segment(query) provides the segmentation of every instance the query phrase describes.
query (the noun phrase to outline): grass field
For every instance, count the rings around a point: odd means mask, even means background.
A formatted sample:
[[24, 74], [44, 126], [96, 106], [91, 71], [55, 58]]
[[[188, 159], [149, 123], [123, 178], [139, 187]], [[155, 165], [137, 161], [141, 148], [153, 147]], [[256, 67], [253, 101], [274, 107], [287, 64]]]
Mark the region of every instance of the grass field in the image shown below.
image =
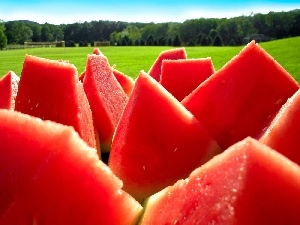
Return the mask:
[[[76, 66], [79, 74], [84, 70], [87, 54], [92, 53], [93, 47], [77, 47], [75, 48], [41, 48], [31, 49], [9, 50], [0, 52], [0, 76], [2, 76], [10, 70], [14, 71], [17, 75], [21, 75], [22, 66], [25, 55], [29, 54], [50, 59], [59, 59], [68, 60]], [[127, 47], [104, 47], [100, 48], [104, 55], [106, 55], [111, 65], [115, 65], [117, 69], [134, 78], [138, 75], [140, 70], [148, 71], [156, 58], [161, 51], [172, 48], [173, 47], [139, 47], [129, 46]], [[261, 46], [272, 56], [300, 83], [300, 37], [291, 38], [262, 43]], [[190, 58], [194, 58], [211, 57], [216, 70], [220, 69], [223, 65], [241, 50], [243, 46], [237, 47], [185, 47], [189, 59]]]

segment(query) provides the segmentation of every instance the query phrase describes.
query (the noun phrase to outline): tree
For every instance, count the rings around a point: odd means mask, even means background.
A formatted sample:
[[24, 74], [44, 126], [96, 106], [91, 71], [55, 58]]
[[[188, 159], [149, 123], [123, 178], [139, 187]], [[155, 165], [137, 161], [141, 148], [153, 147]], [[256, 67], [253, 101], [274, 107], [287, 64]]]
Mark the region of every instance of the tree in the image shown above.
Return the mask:
[[41, 34], [42, 26], [39, 24], [33, 24], [29, 25], [33, 33], [32, 40], [32, 41], [37, 42], [41, 41]]
[[[52, 36], [52, 40], [50, 41], [60, 41], [64, 40], [64, 35], [63, 31], [61, 27], [56, 25], [52, 25], [54, 26], [50, 26], [50, 30], [53, 35]], [[86, 41], [87, 43], [87, 39], [83, 39]]]
[[47, 23], [46, 23], [42, 26], [41, 33], [41, 41], [48, 42], [48, 41], [52, 41], [53, 39], [53, 34], [51, 32], [50, 25]]
[[218, 34], [217, 30], [213, 29], [211, 29], [209, 33], [209, 36], [214, 40]]
[[218, 35], [214, 38], [213, 45], [214, 46], [223, 46], [223, 42], [220, 36]]
[[164, 37], [162, 37], [159, 39], [159, 43], [157, 43], [161, 46], [165, 46], [166, 45], [166, 41]]
[[154, 41], [154, 37], [150, 34], [147, 39], [146, 41], [146, 45], [151, 46], [153, 45]]
[[201, 40], [200, 43], [201, 46], [210, 46], [211, 44], [211, 38], [209, 36], [205, 35], [204, 35]]
[[3, 48], [5, 48], [7, 45], [7, 39], [6, 35], [5, 35], [3, 30], [0, 30], [0, 49], [2, 52]]
[[11, 35], [13, 39], [13, 43], [20, 44], [24, 44], [24, 42], [28, 41], [32, 41], [33, 32], [32, 31], [30, 27], [23, 23], [19, 21], [13, 23], [11, 30]]
[[114, 46], [117, 42], [118, 44], [119, 39], [118, 36], [118, 32], [115, 31], [111, 33], [110, 36], [110, 42], [113, 43]]
[[178, 46], [176, 47], [181, 46], [181, 41], [179, 35], [176, 35], [173, 41], [173, 46]]
[[140, 44], [140, 42], [137, 38], [134, 43], [135, 46], [139, 46]]
[[6, 28], [5, 28], [4, 24], [0, 19], [0, 49], [2, 52], [3, 48], [5, 48], [7, 46], [7, 42], [8, 42], [7, 38], [4, 32]]
[[168, 38], [167, 44], [168, 46], [172, 46], [173, 43], [172, 38]]
[[142, 38], [140, 41], [140, 46], [145, 46], [145, 42]]

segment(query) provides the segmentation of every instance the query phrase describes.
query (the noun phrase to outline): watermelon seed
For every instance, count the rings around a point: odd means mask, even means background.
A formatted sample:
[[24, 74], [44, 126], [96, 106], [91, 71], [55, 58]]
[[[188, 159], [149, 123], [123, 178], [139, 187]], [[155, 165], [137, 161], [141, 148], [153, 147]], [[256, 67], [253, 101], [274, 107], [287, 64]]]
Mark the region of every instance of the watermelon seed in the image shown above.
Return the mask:
[[39, 104], [38, 102], [35, 107], [37, 108]]
[[143, 168], [144, 172], [146, 169], [146, 167], [144, 165]]
[[177, 146], [174, 150], [175, 153], [177, 150]]

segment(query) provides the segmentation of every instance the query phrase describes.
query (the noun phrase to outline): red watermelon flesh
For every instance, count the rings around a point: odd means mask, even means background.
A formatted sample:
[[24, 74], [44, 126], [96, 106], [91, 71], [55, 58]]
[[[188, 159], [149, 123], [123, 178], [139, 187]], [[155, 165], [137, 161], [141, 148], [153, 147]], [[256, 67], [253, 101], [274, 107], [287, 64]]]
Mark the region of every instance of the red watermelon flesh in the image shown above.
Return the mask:
[[102, 55], [103, 54], [99, 48], [94, 48], [93, 50], [93, 54], [100, 55]]
[[300, 127], [300, 90], [299, 90], [284, 104], [279, 112], [265, 132], [259, 140], [263, 143], [267, 145], [276, 150], [290, 159], [300, 165], [300, 147], [299, 143]]
[[124, 91], [127, 94], [128, 98], [131, 94], [132, 90], [134, 86], [134, 81], [130, 76], [126, 75], [125, 74], [121, 72], [116, 69], [113, 68], [113, 73], [117, 80], [120, 84], [122, 87]]
[[167, 186], [172, 184], [179, 179], [185, 177], [193, 170], [205, 162], [220, 151], [219, 147], [211, 136], [195, 118], [168, 92], [155, 80], [149, 75], [141, 71], [136, 81], [135, 86], [116, 129], [114, 136], [108, 164], [111, 169], [124, 183], [124, 190], [140, 201]]
[[88, 146], [71, 127], [49, 121], [45, 121], [21, 113], [2, 109], [0, 113], [0, 175], [1, 179], [0, 192], [0, 224], [11, 225], [21, 224], [26, 225], [38, 224], [49, 225], [65, 225], [125, 224], [135, 224], [142, 210], [141, 205], [125, 192], [121, 190], [122, 183], [105, 164], [100, 161], [95, 149]]
[[300, 192], [300, 167], [272, 149], [251, 138], [247, 138], [242, 141], [237, 143], [224, 152], [217, 156], [201, 167], [193, 171], [186, 180], [180, 180], [173, 185], [151, 196], [144, 204], [144, 214], [139, 224], [141, 225], [152, 224], [178, 224], [205, 225], [209, 224], [220, 225], [277, 225], [285, 224], [296, 225], [300, 224], [299, 210]]
[[176, 48], [167, 50], [161, 52], [153, 64], [148, 72], [156, 81], [160, 81], [161, 71], [161, 67], [163, 59], [164, 60], [172, 60], [183, 59], [187, 59], [187, 55], [185, 49], [183, 48]]
[[190, 59], [168, 60], [163, 60], [161, 70], [161, 77], [160, 81], [161, 85], [165, 87], [172, 95], [180, 101], [185, 97], [191, 93], [194, 89], [215, 72], [212, 62], [211, 58], [200, 58], [198, 59]]
[[0, 108], [7, 109], [14, 109], [15, 107], [15, 99], [17, 94], [19, 81], [20, 79], [13, 71], [9, 71], [8, 73], [3, 76], [0, 80]]
[[19, 84], [19, 88], [16, 100], [15, 110], [46, 120], [50, 120], [67, 125], [72, 126], [89, 145], [96, 148], [96, 144], [92, 113], [86, 96], [84, 92], [82, 83], [78, 79], [77, 70], [74, 65], [66, 62], [51, 60], [28, 55], [25, 58]]
[[103, 54], [99, 55], [91, 54], [93, 55], [88, 55], [84, 80], [83, 85], [87, 96], [92, 110], [96, 127], [98, 131], [102, 151], [106, 152], [110, 151], [112, 136], [114, 132], [121, 115], [128, 100], [128, 97], [124, 91], [114, 75], [111, 67], [109, 64], [107, 58]]
[[248, 136], [256, 138], [269, 123], [281, 107], [299, 88], [298, 84], [290, 74], [286, 71], [265, 51], [257, 44], [251, 42], [236, 56], [232, 59], [222, 68], [197, 87], [195, 91], [183, 99], [182, 103], [212, 134], [223, 149], [224, 149]]
[[83, 83], [85, 74], [85, 69], [79, 76], [79, 81]]

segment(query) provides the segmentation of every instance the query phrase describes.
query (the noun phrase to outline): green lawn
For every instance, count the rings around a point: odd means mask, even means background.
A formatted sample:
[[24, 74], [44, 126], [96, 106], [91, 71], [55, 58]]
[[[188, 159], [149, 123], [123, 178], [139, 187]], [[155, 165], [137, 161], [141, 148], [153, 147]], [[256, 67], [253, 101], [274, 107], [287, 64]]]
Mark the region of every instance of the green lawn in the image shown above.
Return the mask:
[[[80, 73], [84, 70], [87, 54], [92, 53], [93, 47], [77, 47], [75, 48], [40, 48], [32, 49], [10, 50], [0, 52], [0, 76], [4, 75], [10, 70], [14, 71], [16, 74], [20, 75], [25, 54], [29, 54], [47, 58], [50, 59], [59, 59], [68, 60], [75, 65]], [[161, 51], [172, 48], [173, 47], [135, 47], [102, 47], [101, 50], [107, 57], [111, 65], [115, 65], [117, 69], [135, 78], [139, 73], [140, 70], [148, 71], [155, 59]], [[300, 37], [292, 38], [263, 43], [260, 45], [272, 56], [293, 76], [300, 82], [300, 49], [299, 45], [300, 41]], [[185, 47], [189, 59], [190, 58], [194, 58], [211, 57], [216, 70], [220, 69], [223, 65], [241, 50], [243, 46], [238, 47]]]

